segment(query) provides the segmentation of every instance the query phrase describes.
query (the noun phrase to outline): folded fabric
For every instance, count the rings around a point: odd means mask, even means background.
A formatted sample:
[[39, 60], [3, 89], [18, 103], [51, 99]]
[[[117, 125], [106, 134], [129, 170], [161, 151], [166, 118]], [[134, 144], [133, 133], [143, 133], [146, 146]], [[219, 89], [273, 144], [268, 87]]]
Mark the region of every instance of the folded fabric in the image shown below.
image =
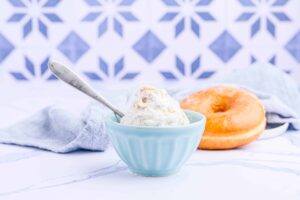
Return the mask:
[[295, 80], [281, 70], [269, 64], [263, 63], [256, 63], [246, 68], [238, 69], [232, 72], [218, 74], [213, 78], [199, 84], [199, 86], [194, 88], [177, 89], [172, 92], [177, 99], [183, 98], [196, 91], [217, 85], [227, 85], [244, 88], [251, 91], [256, 94], [263, 104], [264, 104], [267, 116], [267, 121], [270, 123], [283, 123], [288, 122], [292, 124], [295, 129], [300, 129], [300, 94], [298, 86]]
[[80, 149], [99, 151], [104, 151], [108, 147], [109, 141], [107, 133], [106, 135], [103, 117], [103, 109], [99, 105], [91, 104], [82, 112], [81, 116], [75, 116], [63, 109], [56, 106], [48, 107], [28, 118], [6, 129], [0, 131], [0, 143], [14, 144], [18, 145], [35, 147], [60, 153], [65, 153], [74, 151]]

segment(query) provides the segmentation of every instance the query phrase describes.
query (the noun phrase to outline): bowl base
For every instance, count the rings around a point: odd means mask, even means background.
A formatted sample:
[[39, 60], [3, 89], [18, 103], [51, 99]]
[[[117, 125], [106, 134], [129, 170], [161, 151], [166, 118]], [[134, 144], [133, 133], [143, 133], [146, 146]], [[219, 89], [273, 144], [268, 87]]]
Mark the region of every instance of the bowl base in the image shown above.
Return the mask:
[[135, 174], [147, 177], [162, 177], [169, 176], [175, 174], [179, 171], [179, 169], [165, 170], [158, 170], [160, 171], [152, 170], [141, 170], [129, 168], [130, 171]]

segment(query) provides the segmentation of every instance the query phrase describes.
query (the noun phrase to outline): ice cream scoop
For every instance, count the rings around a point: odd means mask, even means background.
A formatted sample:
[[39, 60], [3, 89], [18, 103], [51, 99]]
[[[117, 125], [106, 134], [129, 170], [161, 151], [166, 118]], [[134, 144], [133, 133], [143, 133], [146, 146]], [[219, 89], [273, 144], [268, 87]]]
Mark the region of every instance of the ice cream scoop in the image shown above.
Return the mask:
[[126, 125], [147, 126], [159, 127], [166, 126], [176, 126], [185, 125], [189, 124], [189, 121], [183, 110], [181, 110], [179, 103], [172, 98], [165, 90], [159, 89], [149, 86], [144, 86], [137, 92], [135, 100], [131, 107], [125, 115], [118, 109], [100, 94], [95, 90], [78, 75], [73, 71], [71, 69], [60, 63], [52, 61], [49, 61], [48, 65], [51, 71], [59, 78], [65, 82], [91, 97], [104, 105], [111, 110], [121, 118], [121, 123]]
[[127, 112], [121, 120], [121, 124], [139, 126], [163, 127], [168, 126], [177, 126], [186, 125], [190, 123], [186, 115], [180, 107], [179, 103], [168, 94], [166, 90], [155, 88], [151, 86], [142, 86], [137, 92], [135, 97], [136, 97], [131, 106]]

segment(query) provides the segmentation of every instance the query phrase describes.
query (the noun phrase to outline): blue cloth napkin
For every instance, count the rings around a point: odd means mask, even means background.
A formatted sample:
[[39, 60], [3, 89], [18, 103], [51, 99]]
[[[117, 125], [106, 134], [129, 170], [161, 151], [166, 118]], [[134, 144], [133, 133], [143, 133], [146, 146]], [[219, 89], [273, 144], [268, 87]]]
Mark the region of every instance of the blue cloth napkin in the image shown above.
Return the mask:
[[81, 116], [74, 116], [74, 114], [68, 112], [60, 107], [54, 106], [47, 107], [30, 117], [6, 129], [0, 131], [0, 143], [14, 144], [18, 145], [35, 147], [59, 153], [65, 153], [74, 151], [80, 149], [99, 151], [104, 151], [108, 147], [109, 141], [108, 135], [106, 134], [105, 130], [102, 107], [91, 103], [82, 113]]
[[181, 99], [189, 95], [193, 92], [210, 87], [218, 85], [226, 85], [238, 87], [246, 89], [256, 94], [263, 104], [265, 108], [268, 122], [271, 123], [289, 123], [296, 129], [300, 129], [300, 94], [298, 86], [295, 80], [281, 70], [267, 63], [256, 63], [246, 68], [238, 69], [232, 72], [218, 74], [213, 78], [206, 81], [193, 88], [187, 88], [177, 89], [171, 92], [177, 99]]

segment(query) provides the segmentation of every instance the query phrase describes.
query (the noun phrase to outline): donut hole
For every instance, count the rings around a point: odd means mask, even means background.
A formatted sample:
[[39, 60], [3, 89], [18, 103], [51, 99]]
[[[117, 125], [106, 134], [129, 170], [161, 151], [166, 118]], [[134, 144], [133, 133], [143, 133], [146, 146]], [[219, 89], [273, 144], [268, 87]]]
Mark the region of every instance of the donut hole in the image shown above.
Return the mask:
[[228, 98], [217, 98], [216, 100], [215, 98], [215, 102], [214, 100], [211, 105], [211, 109], [214, 113], [218, 113], [225, 112], [229, 110], [231, 106], [231, 100]]

